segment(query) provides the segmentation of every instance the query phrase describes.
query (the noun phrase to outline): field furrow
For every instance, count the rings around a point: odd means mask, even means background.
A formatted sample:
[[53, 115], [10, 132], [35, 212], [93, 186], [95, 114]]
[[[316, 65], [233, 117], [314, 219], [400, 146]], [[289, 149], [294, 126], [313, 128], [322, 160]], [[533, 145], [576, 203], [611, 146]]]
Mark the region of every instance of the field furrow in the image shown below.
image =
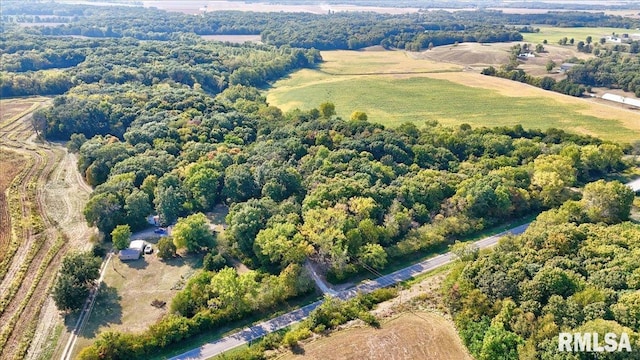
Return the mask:
[[[14, 100], [22, 107], [22, 111], [15, 110], [9, 119], [0, 119], [0, 150], [21, 159], [20, 167], [6, 183], [4, 197], [0, 198], [0, 210], [4, 210], [7, 225], [1, 229], [0, 241], [2, 257], [0, 264], [0, 359], [21, 359], [26, 357], [39, 327], [43, 311], [51, 314], [50, 303], [47, 299], [64, 254], [74, 245], [69, 244], [68, 233], [63, 231], [58, 224], [62, 219], [69, 223], [83, 221], [79, 210], [83, 205], [82, 201], [72, 201], [68, 198], [76, 189], [62, 193], [54, 200], [62, 202], [61, 215], [50, 211], [52, 199], [48, 186], [70, 178], [80, 183], [82, 179], [75, 170], [75, 157], [67, 153], [65, 149], [57, 145], [38, 141], [31, 123], [31, 112], [48, 102], [38, 99], [28, 106], [22, 101]], [[86, 194], [91, 190], [82, 182], [79, 193]], [[58, 323], [59, 317], [48, 317], [48, 321]], [[10, 107], [13, 100], [7, 100]], [[81, 236], [88, 235], [86, 230]]]

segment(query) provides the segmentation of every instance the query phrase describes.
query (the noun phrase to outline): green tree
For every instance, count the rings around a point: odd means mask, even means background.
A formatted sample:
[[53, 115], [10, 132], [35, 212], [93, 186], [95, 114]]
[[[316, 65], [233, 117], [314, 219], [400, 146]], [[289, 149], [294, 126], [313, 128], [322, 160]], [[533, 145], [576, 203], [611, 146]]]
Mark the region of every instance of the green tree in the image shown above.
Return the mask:
[[171, 237], [166, 236], [160, 238], [157, 244], [158, 249], [157, 254], [161, 259], [166, 260], [170, 259], [176, 256], [176, 247]]
[[121, 250], [126, 248], [129, 246], [130, 240], [132, 233], [129, 225], [119, 225], [111, 232], [111, 236], [113, 245], [117, 250]]
[[228, 227], [225, 233], [226, 238], [232, 243], [236, 243], [245, 256], [251, 257], [254, 250], [253, 246], [257, 233], [266, 226], [266, 221], [269, 214], [267, 209], [257, 200], [253, 199], [245, 203], [237, 203], [231, 206], [229, 213], [226, 218]]
[[148, 215], [150, 215], [153, 209], [148, 194], [145, 192], [137, 189], [133, 191], [126, 197], [125, 202], [124, 209], [126, 213], [127, 223], [134, 229], [141, 229], [149, 225], [146, 220]]
[[260, 231], [255, 238], [254, 250], [258, 258], [262, 258], [273, 264], [278, 264], [284, 269], [289, 263], [300, 263], [309, 255], [313, 252], [313, 248], [296, 229], [295, 225], [288, 223], [279, 223]]
[[96, 227], [105, 234], [110, 234], [115, 227], [123, 218], [122, 204], [115, 194], [107, 193], [103, 193], [92, 197], [88, 202], [83, 212], [86, 219], [89, 224]]
[[59, 273], [53, 288], [52, 295], [58, 309], [62, 311], [72, 311], [80, 309], [84, 303], [94, 282], [99, 276], [99, 271], [101, 264], [101, 259], [93, 256], [90, 252], [81, 253], [71, 252], [64, 257]]
[[518, 360], [518, 346], [524, 343], [523, 339], [515, 333], [505, 330], [504, 326], [501, 322], [496, 324], [492, 324], [486, 332], [479, 358], [481, 360], [491, 360], [495, 359], [510, 360]]
[[218, 171], [208, 168], [202, 168], [196, 171], [195, 171], [186, 178], [184, 183], [186, 188], [190, 191], [196, 205], [198, 209], [205, 210], [211, 209], [219, 200], [219, 194], [222, 175]]
[[367, 121], [368, 119], [368, 117], [366, 113], [361, 111], [355, 111], [351, 114], [350, 119], [350, 120], [355, 121]]
[[545, 66], [547, 72], [551, 72], [557, 65], [552, 59], [548, 60]]
[[259, 189], [249, 166], [245, 164], [238, 165], [234, 164], [226, 168], [225, 171], [224, 185], [222, 193], [228, 204], [245, 201], [259, 194]]
[[177, 249], [185, 249], [189, 252], [197, 252], [204, 248], [211, 248], [215, 246], [215, 237], [210, 228], [209, 223], [205, 215], [201, 213], [196, 213], [184, 218], [180, 218], [172, 230], [173, 241]]
[[372, 243], [362, 246], [358, 255], [358, 258], [360, 262], [375, 269], [381, 269], [385, 267], [387, 263], [387, 254], [383, 248], [380, 244], [370, 244]]
[[640, 292], [638, 291], [626, 293], [619, 298], [618, 303], [614, 304], [611, 308], [615, 319], [622, 325], [637, 329], [640, 324]]
[[158, 186], [155, 191], [154, 200], [156, 211], [160, 219], [160, 223], [163, 225], [167, 225], [173, 223], [184, 210], [183, 205], [185, 199], [184, 195], [179, 187], [170, 185], [171, 186]]
[[544, 206], [551, 207], [559, 205], [565, 201], [568, 196], [565, 190], [567, 186], [572, 186], [576, 180], [576, 171], [573, 163], [570, 158], [558, 155], [551, 155], [547, 156], [540, 156], [534, 160], [534, 173], [532, 179], [532, 184], [539, 198]]
[[250, 309], [251, 303], [251, 299], [254, 299], [257, 292], [258, 286], [256, 279], [256, 273], [252, 271], [239, 275], [234, 268], [226, 267], [218, 272], [211, 280], [209, 289], [214, 296], [208, 303], [222, 309], [231, 308], [238, 313], [242, 313]]
[[345, 207], [336, 206], [327, 208], [317, 208], [311, 209], [303, 213], [304, 224], [300, 227], [300, 232], [308, 242], [314, 245], [317, 249], [320, 256], [327, 262], [333, 266], [340, 268], [344, 266], [348, 261], [346, 251], [346, 238], [345, 233], [347, 222], [347, 213]]
[[479, 248], [475, 244], [456, 241], [453, 245], [450, 245], [449, 249], [456, 257], [462, 261], [472, 261], [478, 258], [479, 252]]
[[612, 224], [628, 220], [635, 193], [627, 186], [617, 181], [607, 182], [603, 180], [594, 182], [590, 183], [585, 186], [582, 201], [589, 217], [594, 222], [603, 222]]
[[319, 109], [322, 116], [324, 118], [328, 119], [335, 115], [336, 115], [335, 106], [333, 103], [329, 102], [325, 102], [321, 104], [320, 103]]
[[204, 256], [203, 261], [203, 268], [209, 271], [217, 271], [223, 268], [226, 264], [226, 259], [219, 253], [215, 254], [210, 252]]

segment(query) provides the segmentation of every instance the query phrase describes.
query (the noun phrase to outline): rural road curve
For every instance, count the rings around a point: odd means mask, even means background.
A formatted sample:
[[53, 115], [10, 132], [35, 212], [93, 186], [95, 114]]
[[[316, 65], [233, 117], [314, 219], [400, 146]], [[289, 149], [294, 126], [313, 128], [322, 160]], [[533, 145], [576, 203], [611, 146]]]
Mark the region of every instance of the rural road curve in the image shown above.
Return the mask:
[[[306, 318], [312, 310], [322, 304], [324, 300], [320, 300], [296, 310], [267, 321], [262, 322], [233, 334], [171, 358], [169, 360], [188, 360], [195, 359], [202, 360], [207, 359], [262, 337], [269, 333], [276, 331], [294, 324]], [[361, 284], [349, 289], [339, 292], [336, 297], [345, 300], [353, 297], [360, 293], [369, 293], [375, 290], [396, 284], [432, 270], [451, 262], [454, 258], [451, 253], [445, 253], [367, 282]], [[500, 238], [508, 234], [522, 234], [530, 224], [525, 224], [486, 238], [473, 243], [481, 249], [495, 245]]]
[[[292, 325], [306, 318], [312, 310], [322, 304], [324, 300], [319, 300], [302, 308], [263, 322], [197, 348], [171, 358], [169, 360], [204, 360], [260, 338], [270, 333]], [[454, 255], [449, 252], [426, 260], [402, 269], [337, 293], [335, 297], [345, 300], [353, 297], [360, 293], [369, 293], [377, 289], [394, 285], [447, 264], [454, 259]], [[487, 248], [496, 244], [501, 237], [510, 234], [522, 234], [531, 223], [527, 223], [498, 234], [485, 238], [474, 243], [479, 249]], [[625, 184], [635, 191], [640, 191], [640, 178]]]

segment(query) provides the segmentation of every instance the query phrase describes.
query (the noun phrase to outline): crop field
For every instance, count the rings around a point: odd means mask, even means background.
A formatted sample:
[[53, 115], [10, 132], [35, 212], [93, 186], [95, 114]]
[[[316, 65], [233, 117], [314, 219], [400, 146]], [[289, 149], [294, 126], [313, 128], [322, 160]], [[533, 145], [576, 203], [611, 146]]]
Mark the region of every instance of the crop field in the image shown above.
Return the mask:
[[[0, 121], [0, 152], [3, 170], [0, 181], [4, 197], [0, 205], [5, 210], [1, 225], [0, 288], [0, 358], [37, 358], [42, 348], [49, 346], [46, 340], [51, 332], [59, 328], [59, 313], [47, 298], [62, 258], [68, 250], [86, 242], [85, 234], [76, 232], [76, 228], [61, 229], [75, 220], [73, 214], [82, 212], [76, 207], [84, 204], [70, 202], [67, 208], [50, 203], [52, 198], [66, 202], [67, 197], [75, 198], [84, 192], [73, 184], [79, 179], [73, 159], [60, 145], [37, 141], [31, 122], [31, 112], [49, 102], [49, 98], [0, 99], [1, 114]], [[72, 183], [64, 184], [64, 191], [52, 194], [49, 188], [53, 184], [67, 182], [66, 175], [70, 176]], [[58, 209], [59, 217], [54, 214], [53, 208]]]
[[441, 316], [428, 312], [412, 313], [407, 312], [383, 324], [380, 329], [364, 328], [357, 328], [340, 331], [327, 337], [304, 345], [304, 351], [297, 355], [291, 354], [282, 358], [287, 360], [298, 359], [391, 359], [471, 359], [457, 335], [455, 328]]
[[2, 159], [2, 172], [0, 172], [0, 258], [5, 258], [11, 238], [11, 221], [9, 213], [6, 192], [15, 177], [22, 171], [24, 159], [21, 155], [15, 152], [0, 149], [0, 159]]
[[587, 36], [592, 36], [593, 42], [597, 42], [600, 38], [612, 35], [612, 33], [620, 35], [625, 33], [629, 34], [636, 33], [640, 33], [640, 31], [630, 29], [602, 27], [585, 27], [567, 28], [544, 26], [533, 26], [540, 29], [540, 32], [536, 33], [523, 33], [524, 41], [536, 44], [541, 43], [546, 39], [549, 44], [557, 44], [559, 40], [565, 37], [569, 39], [574, 38], [576, 43], [579, 41], [585, 41]]
[[[465, 66], [465, 69], [479, 72], [483, 69], [489, 66], [494, 66], [508, 63], [512, 45], [513, 47], [515, 43], [493, 43], [489, 44], [469, 43], [464, 43], [457, 45], [443, 46], [437, 47], [429, 51], [425, 51], [417, 53], [408, 53], [409, 56], [416, 59], [427, 59], [441, 63], [454, 64]], [[579, 59], [586, 59], [593, 58], [593, 55], [582, 52], [578, 52], [575, 47], [567, 46], [562, 46], [555, 44], [549, 44], [544, 46], [545, 51], [537, 54], [534, 58], [529, 58], [525, 60], [520, 60], [519, 68], [534, 76], [551, 76], [558, 80], [566, 76], [563, 74], [549, 74], [546, 70], [546, 65], [549, 60], [553, 61], [557, 64], [561, 64], [570, 58], [575, 57]]]
[[640, 113], [611, 105], [598, 103], [589, 99], [581, 99], [543, 90], [524, 84], [504, 79], [484, 76], [472, 71], [463, 71], [465, 67], [456, 63], [431, 60], [412, 57], [401, 51], [365, 51], [359, 52], [334, 51], [321, 53], [326, 62], [317, 69], [306, 69], [298, 71], [287, 78], [276, 82], [267, 92], [268, 102], [287, 111], [295, 108], [310, 109], [326, 101], [334, 102], [338, 116], [348, 119], [352, 111], [365, 111], [371, 121], [390, 126], [396, 126], [404, 122], [412, 122], [419, 125], [428, 120], [437, 120], [442, 123], [452, 125], [466, 123], [476, 126], [497, 126], [522, 124], [525, 128], [537, 128], [544, 129], [552, 127], [618, 141], [632, 141], [640, 138]]

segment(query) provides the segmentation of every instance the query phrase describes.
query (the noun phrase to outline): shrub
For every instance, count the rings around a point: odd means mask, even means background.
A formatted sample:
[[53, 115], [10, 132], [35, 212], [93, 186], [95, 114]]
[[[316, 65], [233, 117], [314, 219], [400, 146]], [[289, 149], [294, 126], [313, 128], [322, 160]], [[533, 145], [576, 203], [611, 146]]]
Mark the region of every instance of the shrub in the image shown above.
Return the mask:
[[203, 266], [205, 270], [212, 271], [217, 271], [223, 268], [227, 263], [225, 258], [221, 254], [207, 253], [204, 257], [203, 262]]
[[166, 260], [172, 258], [176, 256], [176, 248], [171, 238], [169, 237], [162, 237], [158, 242], [157, 246], [158, 248], [158, 252], [157, 254], [161, 259]]

